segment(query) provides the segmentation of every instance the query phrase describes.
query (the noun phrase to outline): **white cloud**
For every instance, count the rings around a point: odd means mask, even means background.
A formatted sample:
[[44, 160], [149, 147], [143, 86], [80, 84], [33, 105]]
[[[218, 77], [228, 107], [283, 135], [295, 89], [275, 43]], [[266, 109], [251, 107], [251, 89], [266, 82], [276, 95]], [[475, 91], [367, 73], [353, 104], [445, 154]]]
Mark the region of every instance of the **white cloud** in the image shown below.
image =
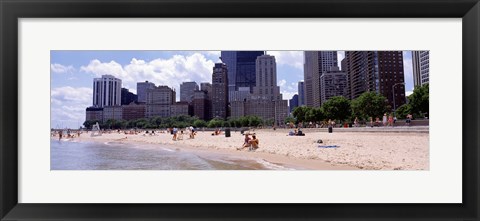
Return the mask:
[[51, 72], [53, 73], [57, 73], [61, 74], [64, 73], [71, 73], [75, 71], [75, 69], [74, 67], [70, 65], [71, 66], [66, 66], [56, 63], [52, 64], [51, 65]]
[[303, 51], [268, 51], [268, 54], [275, 56], [276, 61], [277, 65], [286, 65], [290, 66], [303, 70]]
[[52, 88], [51, 93], [51, 117], [52, 127], [56, 128], [60, 127], [64, 127], [77, 128], [78, 124], [82, 124], [85, 120], [85, 111], [86, 107], [91, 106], [92, 98], [92, 89], [85, 87], [78, 87], [76, 88], [67, 86], [65, 87]]
[[91, 73], [98, 77], [102, 75], [109, 74], [114, 76], [122, 80], [122, 87], [126, 87], [132, 91], [136, 91], [136, 82], [143, 82], [147, 80], [156, 84], [157, 85], [166, 85], [176, 89], [177, 93], [177, 99], [179, 96], [179, 85], [183, 82], [187, 81], [206, 82], [211, 82], [211, 77], [214, 64], [214, 61], [207, 59], [203, 53], [195, 53], [188, 55], [175, 55], [168, 59], [156, 59], [148, 61], [133, 58], [128, 65], [123, 66], [114, 61], [103, 63], [98, 60], [93, 60], [86, 66], [82, 66], [81, 70], [87, 73]]
[[283, 86], [279, 85], [280, 86], [280, 90], [283, 95], [283, 99], [290, 100], [293, 96], [294, 95], [298, 93], [298, 82], [293, 82], [289, 84], [285, 83]]
[[287, 80], [283, 79], [278, 82], [278, 86], [283, 87], [285, 86], [286, 82], [286, 81]]

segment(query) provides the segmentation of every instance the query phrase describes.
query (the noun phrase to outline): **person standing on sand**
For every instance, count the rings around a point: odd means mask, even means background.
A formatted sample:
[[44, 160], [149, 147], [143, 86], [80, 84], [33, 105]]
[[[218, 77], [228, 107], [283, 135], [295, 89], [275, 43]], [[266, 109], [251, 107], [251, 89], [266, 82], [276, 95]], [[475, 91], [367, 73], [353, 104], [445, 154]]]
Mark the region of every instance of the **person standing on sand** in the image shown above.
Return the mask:
[[172, 140], [176, 141], [177, 137], [177, 129], [175, 126], [173, 129], [173, 139]]
[[372, 129], [374, 125], [373, 121], [373, 117], [370, 117], [370, 123]]
[[354, 125], [355, 127], [359, 127], [358, 117], [356, 117], [354, 121]]
[[387, 126], [387, 116], [386, 112], [383, 116], [382, 123], [383, 121], [383, 125], [384, 127]]

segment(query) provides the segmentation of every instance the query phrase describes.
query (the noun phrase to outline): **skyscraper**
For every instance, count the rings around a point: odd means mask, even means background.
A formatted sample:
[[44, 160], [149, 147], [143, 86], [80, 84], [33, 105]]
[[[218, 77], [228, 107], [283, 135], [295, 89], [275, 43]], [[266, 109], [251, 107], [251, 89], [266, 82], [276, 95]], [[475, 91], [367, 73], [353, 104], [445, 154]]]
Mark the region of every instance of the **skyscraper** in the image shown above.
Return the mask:
[[279, 86], [277, 86], [276, 62], [274, 56], [267, 55], [263, 55], [256, 58], [256, 85], [254, 88], [254, 96], [262, 96], [262, 98], [273, 101], [274, 100], [280, 100], [282, 99]]
[[122, 81], [119, 79], [111, 75], [102, 75], [101, 78], [94, 78], [93, 85], [93, 107], [117, 106], [121, 106], [121, 89]]
[[298, 106], [304, 106], [305, 104], [305, 83], [303, 81], [299, 81], [301, 82], [298, 82]]
[[155, 88], [155, 84], [151, 82], [146, 81], [144, 82], [137, 82], [137, 101], [140, 102], [145, 103], [147, 98], [147, 90]]
[[323, 73], [338, 65], [337, 55], [337, 51], [305, 51], [304, 78], [306, 85], [306, 98], [307, 106], [320, 107], [322, 102], [321, 101], [321, 85], [320, 78]]
[[212, 114], [214, 118], [217, 117], [225, 119], [228, 117], [228, 73], [226, 65], [223, 63], [216, 63], [213, 69], [212, 80]]
[[288, 101], [282, 99], [279, 88], [277, 85], [276, 67], [275, 56], [263, 55], [256, 58], [256, 85], [254, 88], [254, 93], [242, 100], [237, 99], [231, 102], [232, 118], [236, 118], [249, 115], [257, 116], [267, 122], [269, 121], [276, 125], [283, 125], [285, 119], [288, 115]]
[[342, 96], [347, 98], [347, 75], [344, 71], [340, 71], [338, 67], [331, 67], [330, 70], [323, 73], [320, 79], [321, 85], [321, 97], [322, 103], [326, 102], [329, 99], [335, 96]]
[[180, 101], [182, 102], [186, 102], [190, 103], [193, 99], [194, 95], [194, 91], [199, 90], [199, 87], [197, 83], [195, 82], [183, 82], [180, 86]]
[[322, 74], [330, 70], [331, 67], [335, 67], [338, 65], [337, 56], [337, 52], [335, 51], [322, 51], [318, 52], [318, 60], [315, 61], [319, 63], [316, 65], [314, 65], [314, 69], [312, 77], [313, 105], [315, 107], [320, 107], [322, 103], [322, 92], [321, 83], [320, 79]]
[[414, 86], [420, 86], [424, 84], [429, 83], [429, 51], [412, 51], [412, 60], [413, 72]]
[[304, 54], [304, 72], [305, 92], [305, 100], [304, 98], [305, 105], [310, 107], [313, 106], [313, 97], [312, 78], [314, 70], [314, 66], [315, 60], [318, 60], [318, 53], [314, 51], [305, 51]]
[[293, 98], [289, 100], [289, 107], [290, 113], [293, 112], [294, 109], [299, 106], [299, 98], [298, 100], [299, 96], [296, 94], [292, 97]]
[[222, 62], [226, 64], [228, 72], [228, 81], [229, 92], [232, 92], [236, 90], [235, 85], [236, 76], [237, 60], [237, 52], [235, 51], [221, 51], [221, 58]]
[[384, 96], [388, 99], [390, 105], [393, 107], [393, 97], [395, 97], [395, 103], [397, 107], [405, 103], [405, 93], [404, 80], [403, 57], [402, 51], [345, 51], [346, 66], [350, 90], [348, 91], [350, 99], [355, 99], [365, 92], [376, 92]]
[[253, 88], [255, 85], [256, 76], [255, 78], [255, 63], [258, 56], [264, 55], [264, 51], [222, 51], [221, 56], [222, 62], [226, 64], [228, 70], [229, 76], [229, 91], [238, 91], [238, 87], [249, 87], [252, 94]]

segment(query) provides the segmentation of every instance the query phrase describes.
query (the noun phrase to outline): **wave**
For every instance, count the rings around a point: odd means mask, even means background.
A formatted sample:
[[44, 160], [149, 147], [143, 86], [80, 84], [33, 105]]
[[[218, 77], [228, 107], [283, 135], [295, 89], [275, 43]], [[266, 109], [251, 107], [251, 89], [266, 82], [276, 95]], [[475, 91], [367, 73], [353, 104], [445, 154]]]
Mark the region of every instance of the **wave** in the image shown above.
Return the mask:
[[266, 168], [273, 170], [294, 170], [293, 168], [289, 168], [281, 165], [270, 162], [263, 159], [259, 159], [255, 161], [257, 162]]

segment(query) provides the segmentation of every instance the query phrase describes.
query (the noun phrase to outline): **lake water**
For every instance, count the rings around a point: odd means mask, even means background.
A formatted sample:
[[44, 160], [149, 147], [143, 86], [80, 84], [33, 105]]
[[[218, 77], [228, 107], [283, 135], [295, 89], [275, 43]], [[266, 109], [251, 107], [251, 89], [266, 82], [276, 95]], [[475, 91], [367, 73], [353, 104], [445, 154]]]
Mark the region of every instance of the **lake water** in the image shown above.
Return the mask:
[[113, 142], [107, 142], [103, 143], [95, 142], [85, 142], [65, 141], [51, 140], [51, 170], [267, 170], [276, 169], [282, 170], [289, 169], [284, 166], [267, 162], [261, 159], [249, 159], [221, 154], [217, 154], [193, 152], [184, 151], [176, 148], [169, 148], [158, 145], [147, 145]]

